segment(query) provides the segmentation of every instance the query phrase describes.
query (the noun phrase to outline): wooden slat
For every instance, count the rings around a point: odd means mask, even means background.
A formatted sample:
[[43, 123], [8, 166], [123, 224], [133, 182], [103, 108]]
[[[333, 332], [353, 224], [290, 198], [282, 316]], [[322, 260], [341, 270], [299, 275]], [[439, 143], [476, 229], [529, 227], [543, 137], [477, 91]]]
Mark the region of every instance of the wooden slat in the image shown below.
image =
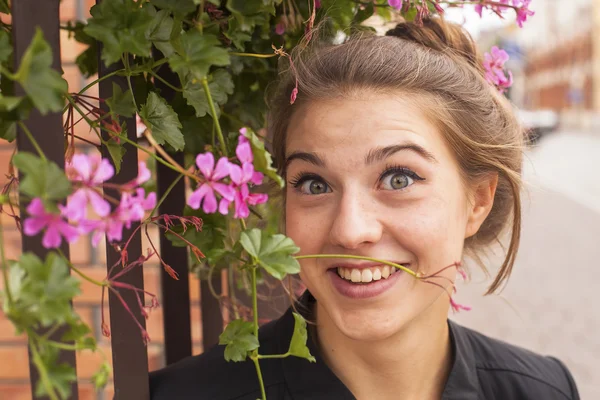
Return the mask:
[[[110, 293], [109, 298], [114, 385], [114, 400], [149, 400], [148, 360], [147, 349], [142, 339], [139, 328], [132, 317], [126, 310], [117, 297]], [[137, 150], [133, 145], [125, 144], [126, 152], [123, 158], [120, 173], [115, 175], [109, 182], [120, 184], [128, 182], [137, 177], [138, 171], [138, 157]], [[113, 82], [118, 84], [123, 91], [129, 90], [125, 78], [118, 76], [114, 76], [99, 83], [99, 96], [103, 99], [111, 97]], [[140, 324], [145, 328], [145, 319], [141, 316], [135, 293], [131, 290], [119, 290], [120, 293]], [[135, 268], [118, 280], [142, 289], [144, 285], [143, 276], [143, 266]], [[139, 258], [141, 254], [141, 234], [139, 230], [132, 239], [127, 249], [129, 261], [133, 261]], [[119, 62], [107, 68], [100, 59], [102, 47], [99, 43], [99, 77], [104, 76], [116, 69], [122, 68]], [[125, 119], [128, 139], [136, 141], [136, 121], [134, 117]], [[107, 270], [120, 260], [120, 254], [111, 247], [107, 245]], [[127, 240], [139, 224], [135, 223], [123, 232], [123, 241]], [[119, 194], [108, 188], [104, 188], [106, 194], [119, 198]], [[102, 148], [103, 157], [110, 159], [107, 148]], [[106, 133], [104, 138], [109, 139]]]
[[[165, 357], [167, 365], [174, 363], [192, 354], [192, 350], [188, 258], [188, 252], [186, 248], [174, 247], [164, 234], [160, 234], [160, 248], [162, 259], [179, 274], [179, 280], [172, 279], [163, 268], [161, 274], [162, 304], [164, 321]], [[159, 214], [181, 215], [185, 206], [185, 182], [182, 178], [173, 188], [168, 196], [159, 208]], [[157, 196], [159, 200], [179, 174], [161, 163], [157, 163]], [[180, 86], [176, 75], [165, 64], [159, 72], [163, 79], [175, 86]], [[157, 79], [154, 85], [159, 89], [162, 96], [169, 102], [174, 98], [175, 91]], [[181, 151], [170, 156], [180, 165], [184, 165], [184, 155]], [[162, 54], [156, 50], [157, 59], [162, 58]]]
[[[59, 28], [59, 0], [20, 0], [12, 2], [12, 13], [15, 67], [17, 67], [34, 35], [36, 27], [40, 27], [44, 34], [45, 40], [50, 44], [53, 54], [52, 68], [61, 71]], [[48, 160], [55, 162], [59, 167], [64, 168], [64, 137], [61, 113], [50, 113], [43, 116], [35, 109], [26, 121], [24, 122], [42, 149]], [[44, 260], [49, 251], [41, 245], [41, 234], [34, 237], [23, 236], [22, 245], [23, 252], [32, 252]], [[24, 133], [19, 129], [17, 135], [18, 151], [36, 153], [32, 144]], [[76, 366], [75, 352], [70, 351], [60, 351], [59, 362]], [[32, 392], [32, 398], [39, 378], [38, 373], [34, 365], [30, 361], [30, 372]], [[77, 381], [71, 385], [71, 399], [78, 399]], [[65, 329], [58, 329], [49, 339], [59, 341]], [[63, 243], [61, 249], [68, 258], [69, 255], [69, 244]], [[28, 204], [26, 204], [27, 199], [20, 197], [22, 215]], [[25, 95], [24, 91], [18, 84], [15, 89], [16, 95]], [[47, 397], [36, 397], [40, 399], [47, 399]]]

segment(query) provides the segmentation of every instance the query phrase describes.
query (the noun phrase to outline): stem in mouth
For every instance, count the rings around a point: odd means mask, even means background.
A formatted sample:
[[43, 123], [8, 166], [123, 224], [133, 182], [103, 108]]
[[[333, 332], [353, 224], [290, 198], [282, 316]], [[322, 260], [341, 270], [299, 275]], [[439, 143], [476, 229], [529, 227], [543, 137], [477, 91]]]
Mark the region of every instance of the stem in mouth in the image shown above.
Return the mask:
[[309, 255], [295, 256], [296, 259], [321, 258], [341, 258], [358, 259], [371, 261], [376, 262], [396, 268], [401, 270], [411, 275], [416, 278], [418, 278], [417, 273], [406, 267], [402, 265], [388, 261], [369, 257], [351, 255], [335, 254], [316, 254], [314, 255]]

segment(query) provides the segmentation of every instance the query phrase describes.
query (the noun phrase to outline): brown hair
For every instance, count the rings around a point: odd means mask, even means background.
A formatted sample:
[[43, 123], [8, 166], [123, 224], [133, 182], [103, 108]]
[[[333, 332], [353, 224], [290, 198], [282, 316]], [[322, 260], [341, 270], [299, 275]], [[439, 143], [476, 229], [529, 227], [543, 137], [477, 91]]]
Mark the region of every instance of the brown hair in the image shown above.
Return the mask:
[[[512, 227], [510, 242], [502, 266], [485, 294], [495, 293], [510, 275], [519, 246], [521, 222], [520, 190], [524, 135], [510, 104], [485, 78], [482, 59], [471, 37], [460, 26], [435, 17], [424, 20], [422, 26], [412, 22], [402, 22], [382, 36], [363, 32], [351, 36], [341, 44], [331, 44], [314, 38], [310, 45], [294, 51], [291, 56], [294, 68], [283, 68], [274, 91], [268, 95], [268, 127], [275, 162], [284, 177], [286, 134], [292, 113], [314, 100], [352, 96], [366, 90], [378, 93], [401, 93], [413, 95], [443, 134], [456, 157], [466, 186], [492, 174], [498, 174], [498, 184], [492, 209], [477, 233], [464, 241], [465, 252], [478, 262], [487, 274], [479, 253], [493, 243], [500, 243], [500, 237], [506, 227]], [[291, 106], [289, 97], [297, 82], [298, 87], [297, 101]]]

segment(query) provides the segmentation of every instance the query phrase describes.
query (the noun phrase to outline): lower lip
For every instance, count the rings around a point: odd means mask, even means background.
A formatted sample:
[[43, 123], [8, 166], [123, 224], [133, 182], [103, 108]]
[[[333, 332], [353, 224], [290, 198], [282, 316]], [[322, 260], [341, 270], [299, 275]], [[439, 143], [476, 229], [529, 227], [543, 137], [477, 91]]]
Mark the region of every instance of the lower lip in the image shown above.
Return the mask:
[[329, 269], [327, 272], [331, 280], [333, 285], [343, 296], [355, 299], [362, 299], [371, 298], [380, 295], [388, 290], [399, 280], [407, 275], [404, 271], [398, 270], [386, 279], [382, 278], [382, 279], [365, 284], [356, 284], [342, 278], [338, 275], [335, 269]]

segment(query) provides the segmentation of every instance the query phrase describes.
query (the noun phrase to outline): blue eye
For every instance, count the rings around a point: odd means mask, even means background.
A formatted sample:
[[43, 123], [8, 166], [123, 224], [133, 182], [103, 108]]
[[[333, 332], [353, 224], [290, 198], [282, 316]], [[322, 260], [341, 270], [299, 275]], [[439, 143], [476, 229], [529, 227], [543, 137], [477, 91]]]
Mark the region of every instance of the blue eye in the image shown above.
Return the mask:
[[407, 168], [399, 167], [393, 167], [388, 169], [381, 175], [380, 182], [381, 185], [384, 190], [401, 190], [413, 184], [417, 180], [423, 180], [425, 179], [420, 177], [415, 173]]

